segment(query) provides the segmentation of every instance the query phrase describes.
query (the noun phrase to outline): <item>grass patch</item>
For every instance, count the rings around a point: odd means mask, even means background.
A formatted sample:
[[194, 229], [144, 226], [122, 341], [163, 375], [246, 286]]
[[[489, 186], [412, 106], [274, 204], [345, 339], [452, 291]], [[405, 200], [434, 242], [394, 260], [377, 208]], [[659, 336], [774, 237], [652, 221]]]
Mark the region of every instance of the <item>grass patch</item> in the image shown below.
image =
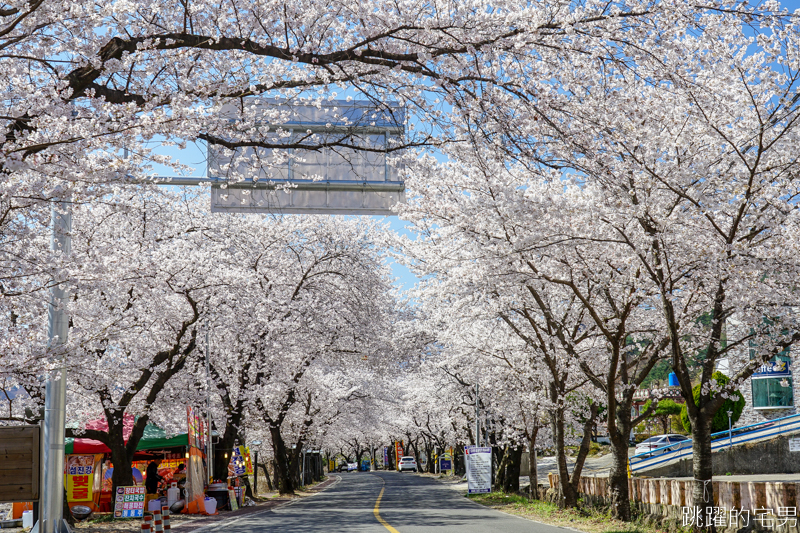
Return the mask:
[[639, 522], [624, 522], [614, 519], [606, 512], [596, 509], [563, 509], [553, 504], [539, 500], [529, 500], [526, 496], [506, 494], [498, 491], [486, 494], [475, 494], [466, 496], [471, 500], [491, 508], [555, 526], [568, 527], [591, 533], [666, 533], [666, 529], [649, 526]]

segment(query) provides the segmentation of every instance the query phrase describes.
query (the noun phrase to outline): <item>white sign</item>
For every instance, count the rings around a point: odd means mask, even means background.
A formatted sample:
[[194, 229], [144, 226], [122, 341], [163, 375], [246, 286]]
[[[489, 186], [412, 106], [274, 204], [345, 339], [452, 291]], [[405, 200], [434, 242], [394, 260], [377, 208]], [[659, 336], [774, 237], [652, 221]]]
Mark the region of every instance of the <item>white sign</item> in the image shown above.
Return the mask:
[[491, 447], [465, 446], [468, 492], [469, 494], [478, 493], [487, 493], [491, 492], [492, 473], [491, 464]]
[[789, 448], [790, 452], [800, 452], [800, 438], [793, 438], [789, 439]]
[[[217, 135], [218, 143], [208, 142], [208, 175], [225, 183], [212, 187], [211, 212], [310, 214], [393, 214], [392, 208], [405, 200], [405, 186], [399, 169], [390, 164], [391, 150], [401, 145], [405, 132], [405, 109], [390, 102], [378, 109], [374, 104], [363, 102], [329, 101], [325, 107], [252, 98], [243, 100], [240, 105], [225, 105], [220, 118], [229, 122], [230, 127]], [[251, 133], [237, 134], [237, 124], [258, 124], [261, 146], [248, 145]]]

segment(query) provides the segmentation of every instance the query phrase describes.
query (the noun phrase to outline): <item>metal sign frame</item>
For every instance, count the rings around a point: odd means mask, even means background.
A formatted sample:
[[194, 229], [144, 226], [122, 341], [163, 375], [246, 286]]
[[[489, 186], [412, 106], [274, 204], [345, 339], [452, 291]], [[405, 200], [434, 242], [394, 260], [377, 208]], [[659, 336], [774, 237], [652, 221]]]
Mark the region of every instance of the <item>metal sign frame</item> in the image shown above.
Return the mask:
[[[385, 106], [389, 118], [381, 117], [374, 104], [365, 102], [328, 101], [323, 108], [306, 104], [290, 104], [260, 99], [250, 99], [238, 109], [228, 105], [221, 114], [232, 125], [236, 124], [240, 115], [246, 109], [255, 116], [273, 114], [292, 118], [277, 124], [256, 121], [254, 126], [267, 126], [265, 137], [273, 145], [283, 143], [294, 146], [285, 149], [248, 147], [234, 149], [210, 142], [208, 146], [208, 179], [211, 183], [211, 212], [306, 214], [341, 214], [382, 215], [393, 214], [392, 207], [405, 200], [405, 184], [399, 176], [399, 169], [388, 164], [389, 147], [393, 142], [401, 143], [405, 132], [405, 109], [390, 103]], [[308, 151], [297, 148], [297, 143], [309, 145]]]

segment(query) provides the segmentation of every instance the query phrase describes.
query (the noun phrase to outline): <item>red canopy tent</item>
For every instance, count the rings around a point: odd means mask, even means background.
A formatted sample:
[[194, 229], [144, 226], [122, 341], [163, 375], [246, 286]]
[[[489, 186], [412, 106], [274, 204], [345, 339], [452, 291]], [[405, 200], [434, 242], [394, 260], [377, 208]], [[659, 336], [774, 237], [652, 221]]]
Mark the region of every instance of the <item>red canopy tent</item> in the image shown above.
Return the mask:
[[[99, 441], [85, 438], [75, 438], [72, 444], [72, 451], [67, 453], [82, 454], [109, 453], [112, 451], [106, 445]], [[123, 440], [127, 443], [132, 432], [135, 421], [134, 415], [125, 414], [123, 417]], [[85, 429], [108, 432], [108, 423], [104, 418], [91, 421], [85, 424]]]

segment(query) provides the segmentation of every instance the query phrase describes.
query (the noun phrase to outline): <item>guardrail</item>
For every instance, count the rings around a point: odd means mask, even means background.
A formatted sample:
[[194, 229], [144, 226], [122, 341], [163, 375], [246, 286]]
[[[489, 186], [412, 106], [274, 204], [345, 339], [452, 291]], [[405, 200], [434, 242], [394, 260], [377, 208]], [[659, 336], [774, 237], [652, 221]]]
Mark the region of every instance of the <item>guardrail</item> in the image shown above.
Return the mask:
[[[788, 416], [728, 430], [717, 432], [711, 435], [712, 452], [750, 441], [792, 432], [800, 432], [800, 414]], [[661, 464], [692, 455], [692, 439], [676, 444], [681, 447], [676, 450], [669, 450], [677, 445], [673, 444], [630, 457], [630, 466], [632, 471], [653, 467]]]

